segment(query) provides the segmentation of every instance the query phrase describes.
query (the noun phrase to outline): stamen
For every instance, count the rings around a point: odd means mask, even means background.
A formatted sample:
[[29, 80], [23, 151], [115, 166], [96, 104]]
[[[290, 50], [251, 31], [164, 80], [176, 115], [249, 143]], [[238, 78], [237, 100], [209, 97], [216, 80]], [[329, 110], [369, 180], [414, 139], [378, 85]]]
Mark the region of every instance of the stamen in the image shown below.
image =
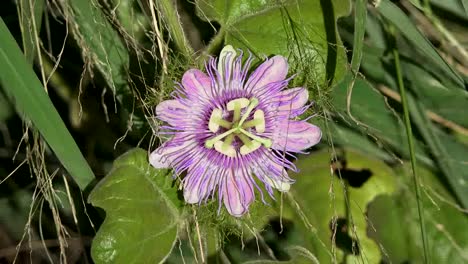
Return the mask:
[[254, 114], [254, 119], [250, 120], [246, 122], [242, 125], [242, 128], [247, 129], [245, 128], [255, 127], [256, 131], [260, 133], [266, 132], [265, 131], [265, 125], [264, 112], [261, 110], [256, 110]]
[[222, 110], [217, 108], [215, 108], [214, 110], [213, 108], [212, 114], [211, 114], [208, 126], [209, 130], [214, 133], [218, 131], [219, 129], [219, 122], [216, 121], [223, 119], [222, 118]]
[[214, 145], [215, 150], [229, 157], [235, 157], [236, 155], [236, 151], [232, 145], [228, 145], [226, 149], [225, 146], [223, 142], [221, 141], [217, 141]]
[[232, 127], [232, 123], [227, 121], [223, 119], [220, 119], [215, 121], [219, 124], [219, 126], [223, 127], [227, 129], [230, 129]]
[[259, 124], [255, 126], [256, 131], [260, 133], [266, 132], [265, 131], [265, 123], [264, 112], [261, 110], [256, 110], [254, 114], [254, 119], [260, 119], [262, 122]]
[[242, 128], [239, 128], [239, 131], [245, 135], [256, 141], [260, 142], [261, 143], [266, 147], [268, 148], [272, 146], [272, 144], [271, 140], [257, 136], [247, 131]]
[[235, 137], [235, 135], [233, 134], [229, 134], [231, 135], [228, 135], [222, 146], [223, 151], [228, 149], [228, 147], [232, 147], [231, 145]]
[[254, 127], [262, 123], [263, 121], [264, 120], [257, 119], [253, 119], [248, 121], [247, 121], [242, 125], [242, 129], [243, 127], [244, 129]]
[[237, 128], [233, 128], [213, 138], [209, 139], [205, 141], [205, 147], [209, 148], [213, 148], [214, 144], [218, 141], [219, 141], [225, 137], [231, 134], [237, 130], [238, 130]]
[[246, 155], [256, 150], [262, 146], [262, 144], [257, 141], [251, 141], [252, 144], [248, 145], [243, 145], [240, 149], [240, 154], [242, 155]]
[[252, 140], [251, 142], [250, 138], [243, 134], [240, 134], [236, 136], [241, 140], [244, 145], [250, 145], [252, 144]]
[[241, 108], [244, 108], [248, 106], [250, 102], [249, 99], [245, 98], [240, 98], [232, 100], [227, 103], [227, 108], [229, 111], [233, 111], [236, 103], [239, 103]]

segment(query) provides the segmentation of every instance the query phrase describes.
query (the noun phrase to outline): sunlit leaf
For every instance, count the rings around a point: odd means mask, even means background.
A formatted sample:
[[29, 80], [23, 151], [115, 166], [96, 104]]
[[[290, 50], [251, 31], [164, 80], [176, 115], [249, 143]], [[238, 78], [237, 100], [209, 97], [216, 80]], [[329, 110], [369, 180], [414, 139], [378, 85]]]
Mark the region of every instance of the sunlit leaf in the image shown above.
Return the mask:
[[[222, 37], [226, 44], [231, 44], [239, 48], [247, 49], [257, 55], [265, 55], [280, 54], [288, 57], [293, 67], [301, 74], [311, 74], [313, 79], [322, 83], [326, 80], [339, 80], [345, 71], [346, 59], [342, 45], [336, 31], [336, 19], [349, 13], [350, 3], [346, 0], [324, 1], [281, 1], [271, 0], [267, 1], [251, 0], [247, 1], [197, 0], [199, 16], [204, 19], [221, 23], [221, 28], [216, 40]], [[311, 69], [303, 69], [306, 60]], [[211, 46], [220, 44], [217, 42], [213, 42]]]
[[[412, 263], [423, 262], [420, 223], [412, 183], [410, 177], [411, 173], [409, 167], [400, 168], [403, 177], [399, 177], [402, 188], [393, 195], [378, 198], [369, 207], [369, 219], [373, 224], [374, 229], [369, 229], [370, 234], [382, 247], [386, 251], [385, 260], [395, 263], [411, 262]], [[423, 215], [428, 239], [429, 257], [432, 263], [466, 263], [468, 259], [467, 249], [468, 245], [468, 234], [465, 230], [468, 223], [465, 213], [459, 210], [455, 201], [431, 172], [421, 167], [418, 171], [423, 183], [424, 192], [421, 199], [423, 203]]]
[[[366, 219], [366, 209], [368, 204], [380, 195], [393, 193], [395, 189], [395, 177], [391, 169], [381, 161], [371, 159], [365, 156], [346, 150], [344, 157], [346, 161], [345, 166], [336, 175], [330, 176], [330, 155], [326, 153], [314, 154], [307, 158], [299, 160], [297, 165], [301, 173], [292, 189], [293, 199], [299, 206], [295, 220], [299, 224], [302, 216], [309, 222], [314, 230], [303, 231], [300, 235], [303, 239], [303, 243], [318, 259], [320, 263], [341, 262], [346, 254], [347, 263], [361, 263], [364, 259], [369, 263], [378, 263], [382, 255], [377, 244], [367, 236], [368, 223]], [[336, 233], [331, 229], [336, 224]], [[350, 204], [347, 211], [346, 203]], [[293, 202], [291, 207], [295, 207]]]

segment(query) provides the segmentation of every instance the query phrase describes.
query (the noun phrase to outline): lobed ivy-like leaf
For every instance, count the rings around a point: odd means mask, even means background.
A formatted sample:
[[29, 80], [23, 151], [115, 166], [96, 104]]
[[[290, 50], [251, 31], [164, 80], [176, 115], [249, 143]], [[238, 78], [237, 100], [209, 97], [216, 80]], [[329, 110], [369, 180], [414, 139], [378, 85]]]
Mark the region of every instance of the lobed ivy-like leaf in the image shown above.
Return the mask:
[[[316, 82], [322, 83], [340, 79], [345, 72], [346, 58], [343, 47], [336, 30], [336, 22], [337, 18], [348, 14], [350, 10], [350, 4], [348, 0], [307, 1], [288, 0], [284, 1], [270, 0], [266, 1], [254, 0], [236, 0], [232, 1], [216, 0], [197, 0], [198, 15], [203, 19], [211, 21], [217, 21], [221, 26], [220, 33], [210, 45], [211, 49], [220, 44], [221, 40], [236, 47], [249, 50], [257, 55], [267, 55], [278, 54], [288, 57], [292, 66], [301, 77], [307, 74]], [[307, 70], [304, 65], [310, 66]]]
[[177, 229], [180, 218], [182, 203], [177, 196], [177, 190], [173, 185], [173, 181], [167, 170], [156, 170], [148, 162], [147, 152], [141, 149], [133, 149], [115, 160], [112, 170], [95, 188], [89, 196], [89, 202], [95, 206], [103, 208], [106, 212], [106, 217], [96, 236], [93, 241], [91, 253], [95, 263], [157, 263], [163, 261], [169, 254], [177, 238]]

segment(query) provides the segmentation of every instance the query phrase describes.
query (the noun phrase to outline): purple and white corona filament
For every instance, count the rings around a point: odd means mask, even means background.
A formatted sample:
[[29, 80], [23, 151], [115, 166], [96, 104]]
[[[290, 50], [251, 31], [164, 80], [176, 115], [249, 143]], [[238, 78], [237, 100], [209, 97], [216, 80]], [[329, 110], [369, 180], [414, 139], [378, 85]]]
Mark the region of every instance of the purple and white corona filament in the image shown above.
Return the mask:
[[197, 69], [190, 69], [183, 76], [181, 84], [174, 93], [174, 99], [161, 102], [156, 108], [156, 117], [169, 125], [162, 127], [173, 136], [150, 155], [150, 163], [157, 168], [174, 168], [176, 175], [187, 172], [181, 183], [186, 203], [192, 204], [201, 203], [217, 195], [220, 202], [223, 201], [229, 213], [234, 216], [241, 216], [247, 212], [250, 204], [255, 200], [255, 189], [261, 191], [258, 185], [263, 183], [269, 194], [273, 196], [273, 188], [283, 192], [288, 191], [293, 180], [289, 177], [286, 169], [297, 171], [296, 167], [284, 156], [298, 153], [318, 143], [321, 137], [321, 132], [319, 128], [305, 121], [295, 120], [308, 109], [308, 90], [301, 87], [287, 89], [289, 79], [287, 79], [288, 65], [286, 59], [279, 55], [266, 60], [249, 75], [251, 59], [242, 64], [242, 54], [238, 55], [232, 46], [227, 46], [222, 50], [218, 60], [211, 58], [206, 67], [207, 74]]

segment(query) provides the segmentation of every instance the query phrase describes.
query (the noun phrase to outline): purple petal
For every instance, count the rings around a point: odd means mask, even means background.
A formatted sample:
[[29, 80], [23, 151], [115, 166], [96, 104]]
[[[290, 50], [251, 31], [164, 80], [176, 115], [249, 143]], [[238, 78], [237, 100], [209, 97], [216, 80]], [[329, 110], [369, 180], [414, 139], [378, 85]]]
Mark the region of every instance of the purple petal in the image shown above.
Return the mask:
[[295, 117], [303, 112], [303, 106], [307, 103], [309, 94], [307, 89], [300, 87], [289, 89], [280, 92], [278, 97], [274, 99], [278, 107], [277, 109], [280, 115], [284, 115], [289, 118]]
[[294, 181], [289, 177], [287, 172], [284, 166], [284, 161], [286, 161], [286, 157], [279, 157], [274, 155], [273, 152], [267, 152], [264, 157], [258, 160], [252, 168], [252, 170], [257, 177], [263, 182], [268, 185], [282, 192], [285, 192], [289, 190], [290, 186]]
[[213, 175], [207, 175], [204, 166], [198, 166], [193, 169], [189, 169], [187, 175], [184, 179], [183, 187], [184, 189], [184, 198], [187, 203], [192, 204], [198, 203], [204, 199], [210, 193], [213, 188], [213, 184], [210, 184], [210, 180]]
[[149, 161], [152, 166], [158, 169], [163, 168], [168, 168], [170, 167], [170, 163], [167, 158], [166, 159], [163, 155], [164, 151], [164, 147], [162, 146], [155, 150], [150, 154]]
[[229, 213], [234, 216], [239, 217], [246, 213], [250, 204], [251, 204], [254, 199], [254, 191], [252, 186], [247, 180], [240, 169], [234, 172], [231, 170], [227, 173], [223, 187], [223, 197], [224, 203]]
[[190, 69], [183, 75], [182, 80], [182, 84], [186, 92], [188, 97], [200, 97], [205, 99], [208, 98], [207, 91], [211, 89], [211, 79], [206, 74], [201, 71], [197, 69]]
[[177, 126], [186, 122], [187, 113], [190, 113], [190, 109], [189, 109], [178, 100], [167, 100], [158, 104], [156, 108], [156, 114], [159, 119], [168, 123], [172, 126]]
[[285, 79], [288, 71], [288, 64], [285, 58], [281, 56], [277, 55], [261, 64], [251, 75], [245, 87], [249, 91], [254, 91], [259, 89], [270, 83], [281, 81]]
[[279, 122], [278, 127], [273, 136], [273, 144], [272, 148], [283, 151], [299, 152], [312, 146], [316, 144], [320, 141], [321, 137], [321, 132], [320, 128], [314, 125], [308, 123], [304, 121], [290, 121], [288, 122]]
[[177, 136], [176, 136], [165, 143], [150, 154], [149, 161], [152, 166], [156, 168], [168, 168], [173, 166], [172, 162], [179, 156], [186, 153], [185, 149], [192, 143], [188, 140], [185, 140]]

